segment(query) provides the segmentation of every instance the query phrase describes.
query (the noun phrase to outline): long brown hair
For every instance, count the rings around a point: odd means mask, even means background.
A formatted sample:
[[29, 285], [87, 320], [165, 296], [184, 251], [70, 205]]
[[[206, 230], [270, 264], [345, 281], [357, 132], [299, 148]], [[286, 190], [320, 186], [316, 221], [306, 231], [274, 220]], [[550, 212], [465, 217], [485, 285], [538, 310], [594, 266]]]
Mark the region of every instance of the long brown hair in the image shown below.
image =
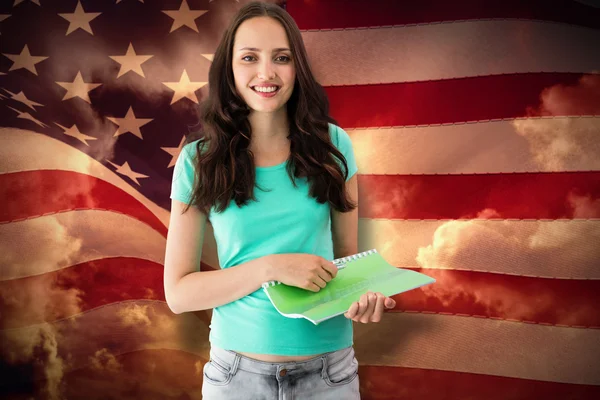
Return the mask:
[[347, 193], [345, 183], [348, 173], [348, 166], [345, 158], [331, 142], [328, 123], [337, 124], [329, 115], [329, 104], [325, 91], [315, 79], [310, 67], [305, 47], [298, 27], [289, 14], [278, 5], [258, 2], [253, 2], [245, 5], [240, 9], [225, 32], [215, 53], [209, 72], [209, 95], [199, 108], [201, 139], [196, 143], [195, 176], [191, 202], [208, 215], [210, 208], [214, 206], [218, 212], [224, 211], [232, 199], [239, 207], [254, 199], [255, 173], [253, 155], [249, 148], [252, 134], [248, 117], [250, 109], [236, 91], [232, 67], [232, 56], [235, 34], [241, 23], [253, 17], [267, 16], [277, 20], [286, 31], [296, 71], [296, 77], [293, 91], [286, 105], [289, 123], [290, 155], [287, 164], [287, 171], [295, 186], [297, 178], [306, 178], [310, 188], [309, 194], [320, 203], [328, 202], [332, 208], [345, 213], [355, 208]]

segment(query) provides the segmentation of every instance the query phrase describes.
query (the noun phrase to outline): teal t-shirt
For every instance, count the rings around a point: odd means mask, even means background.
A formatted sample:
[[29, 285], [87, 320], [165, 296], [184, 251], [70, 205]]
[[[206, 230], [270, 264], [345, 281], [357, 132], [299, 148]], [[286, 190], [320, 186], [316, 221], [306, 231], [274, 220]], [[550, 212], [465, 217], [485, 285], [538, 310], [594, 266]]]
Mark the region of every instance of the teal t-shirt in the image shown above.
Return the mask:
[[[232, 201], [222, 213], [211, 208], [208, 218], [213, 227], [220, 267], [229, 268], [269, 254], [298, 253], [314, 254], [333, 261], [333, 247], [329, 204], [320, 204], [309, 195], [309, 186], [306, 179], [297, 178], [295, 188], [288, 174], [285, 163], [268, 167], [256, 167], [256, 183], [262, 190], [255, 187], [254, 191], [257, 201], [250, 201], [247, 205], [239, 207]], [[209, 341], [216, 346], [235, 351], [281, 355], [308, 355], [338, 350], [353, 345], [353, 332], [352, 321], [341, 315], [316, 325], [305, 319], [287, 318], [278, 313], [261, 288], [243, 298], [213, 309]], [[196, 153], [196, 141], [183, 147], [174, 169], [171, 197], [189, 205], [194, 176], [193, 159]], [[358, 172], [351, 141], [347, 133], [337, 125], [329, 124], [329, 130], [332, 142], [345, 157], [348, 165], [348, 179]]]

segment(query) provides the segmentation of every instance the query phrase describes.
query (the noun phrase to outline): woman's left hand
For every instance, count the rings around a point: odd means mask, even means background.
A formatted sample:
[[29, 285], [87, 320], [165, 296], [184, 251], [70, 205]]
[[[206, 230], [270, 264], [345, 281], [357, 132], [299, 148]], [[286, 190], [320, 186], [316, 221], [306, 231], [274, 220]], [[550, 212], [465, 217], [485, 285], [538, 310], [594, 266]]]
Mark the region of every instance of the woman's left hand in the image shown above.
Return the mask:
[[356, 322], [366, 323], [371, 322], [379, 322], [383, 313], [384, 308], [391, 309], [397, 304], [392, 298], [384, 296], [381, 292], [374, 293], [369, 291], [361, 296], [358, 302], [354, 302], [349, 309], [344, 315], [346, 318], [351, 319]]

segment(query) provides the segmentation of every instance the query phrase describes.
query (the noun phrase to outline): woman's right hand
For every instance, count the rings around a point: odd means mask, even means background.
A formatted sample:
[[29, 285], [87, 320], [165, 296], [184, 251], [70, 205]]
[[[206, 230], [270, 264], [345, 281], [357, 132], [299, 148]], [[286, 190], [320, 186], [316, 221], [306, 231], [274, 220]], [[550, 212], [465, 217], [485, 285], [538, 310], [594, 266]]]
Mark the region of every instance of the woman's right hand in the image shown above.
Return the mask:
[[338, 269], [334, 263], [322, 257], [310, 254], [292, 253], [286, 254], [275, 254], [268, 256], [269, 263], [272, 268], [274, 279], [284, 284], [297, 287], [316, 292], [325, 287], [327, 283], [337, 275]]

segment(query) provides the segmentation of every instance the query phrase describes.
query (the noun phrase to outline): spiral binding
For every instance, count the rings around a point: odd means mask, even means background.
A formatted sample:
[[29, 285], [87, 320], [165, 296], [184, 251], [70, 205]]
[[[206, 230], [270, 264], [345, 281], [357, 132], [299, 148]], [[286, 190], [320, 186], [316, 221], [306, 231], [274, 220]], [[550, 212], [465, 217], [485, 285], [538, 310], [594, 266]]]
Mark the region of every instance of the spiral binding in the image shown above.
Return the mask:
[[[332, 262], [340, 269], [344, 268], [348, 262], [352, 261], [377, 253], [377, 249], [372, 249], [366, 251], [349, 256], [341, 258], [335, 259]], [[282, 283], [277, 281], [274, 280], [263, 283], [262, 286], [264, 288], [268, 288], [269, 286], [273, 286]]]
[[366, 251], [349, 256], [333, 260], [333, 262], [338, 268], [339, 269], [344, 267], [347, 262], [351, 261], [356, 260], [361, 258], [378, 252], [375, 248], [370, 250]]

